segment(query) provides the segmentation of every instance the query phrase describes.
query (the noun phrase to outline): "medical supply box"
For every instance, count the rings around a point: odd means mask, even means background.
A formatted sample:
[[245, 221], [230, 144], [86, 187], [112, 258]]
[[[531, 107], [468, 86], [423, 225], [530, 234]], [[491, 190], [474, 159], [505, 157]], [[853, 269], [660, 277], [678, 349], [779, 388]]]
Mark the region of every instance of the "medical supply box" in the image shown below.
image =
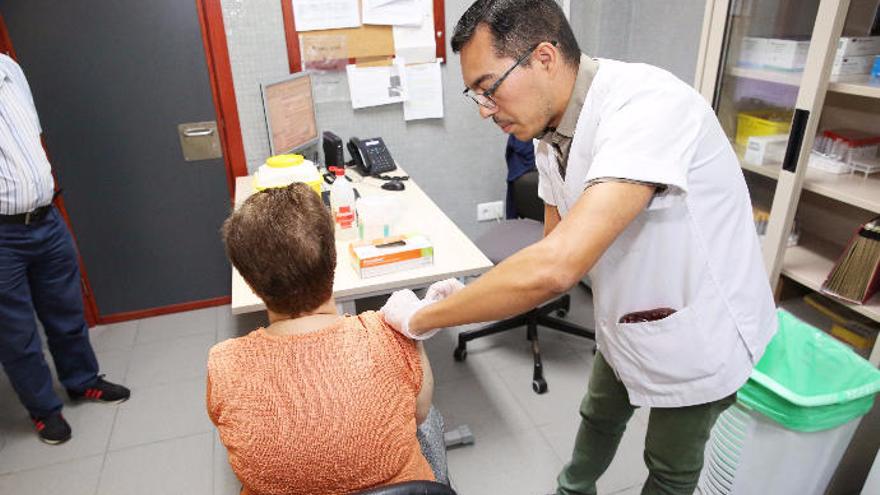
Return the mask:
[[792, 114], [792, 110], [770, 109], [765, 110], [749, 111], [738, 112], [737, 117], [736, 144], [747, 147], [750, 136], [764, 136], [771, 135], [788, 134], [790, 130]]
[[350, 244], [350, 254], [352, 266], [361, 278], [368, 278], [420, 267], [433, 265], [433, 245], [427, 236], [419, 234], [408, 234], [367, 241], [357, 241]]

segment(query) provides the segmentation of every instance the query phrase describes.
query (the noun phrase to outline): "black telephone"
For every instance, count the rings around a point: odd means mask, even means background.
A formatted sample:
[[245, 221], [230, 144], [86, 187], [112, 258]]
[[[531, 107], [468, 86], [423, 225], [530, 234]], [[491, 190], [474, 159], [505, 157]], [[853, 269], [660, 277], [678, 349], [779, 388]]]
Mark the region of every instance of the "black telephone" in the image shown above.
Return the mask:
[[394, 161], [383, 140], [379, 137], [361, 140], [353, 136], [347, 144], [348, 149], [355, 164], [363, 175], [376, 175], [386, 173], [397, 168]]

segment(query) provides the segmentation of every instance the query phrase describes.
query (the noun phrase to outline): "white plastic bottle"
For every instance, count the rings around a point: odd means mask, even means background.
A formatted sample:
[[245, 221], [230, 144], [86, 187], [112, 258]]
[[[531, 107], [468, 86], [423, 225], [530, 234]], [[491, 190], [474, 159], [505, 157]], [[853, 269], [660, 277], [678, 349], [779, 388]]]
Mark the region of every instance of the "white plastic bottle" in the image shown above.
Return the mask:
[[335, 225], [335, 235], [336, 241], [351, 241], [357, 239], [357, 228], [355, 208], [355, 196], [353, 187], [345, 177], [343, 167], [331, 167], [331, 170], [336, 176], [333, 184], [330, 190], [331, 213], [333, 217]]

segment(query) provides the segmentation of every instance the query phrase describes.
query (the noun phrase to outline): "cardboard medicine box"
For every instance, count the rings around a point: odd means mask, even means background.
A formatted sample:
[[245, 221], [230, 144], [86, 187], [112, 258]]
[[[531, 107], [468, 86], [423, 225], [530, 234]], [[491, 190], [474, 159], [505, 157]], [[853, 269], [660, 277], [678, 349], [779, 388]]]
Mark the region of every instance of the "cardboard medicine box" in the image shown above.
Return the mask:
[[427, 236], [419, 234], [408, 234], [369, 241], [357, 241], [351, 243], [349, 249], [352, 266], [361, 278], [368, 278], [425, 266], [433, 265], [433, 245]]

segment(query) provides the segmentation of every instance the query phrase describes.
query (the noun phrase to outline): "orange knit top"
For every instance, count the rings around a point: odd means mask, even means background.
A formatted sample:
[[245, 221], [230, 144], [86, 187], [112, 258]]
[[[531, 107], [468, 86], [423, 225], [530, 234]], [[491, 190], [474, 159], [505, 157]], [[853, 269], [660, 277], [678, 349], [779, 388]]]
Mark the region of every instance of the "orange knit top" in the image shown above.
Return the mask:
[[245, 336], [218, 343], [211, 349], [208, 362], [207, 406], [209, 415], [227, 449], [230, 465], [244, 487], [243, 494], [321, 495], [342, 494], [397, 482], [435, 479], [421, 451], [416, 435], [416, 399], [422, 384], [422, 368], [416, 344], [387, 326], [378, 313], [368, 312], [357, 316], [346, 316], [337, 323], [309, 334], [282, 336], [271, 335], [261, 328]]

